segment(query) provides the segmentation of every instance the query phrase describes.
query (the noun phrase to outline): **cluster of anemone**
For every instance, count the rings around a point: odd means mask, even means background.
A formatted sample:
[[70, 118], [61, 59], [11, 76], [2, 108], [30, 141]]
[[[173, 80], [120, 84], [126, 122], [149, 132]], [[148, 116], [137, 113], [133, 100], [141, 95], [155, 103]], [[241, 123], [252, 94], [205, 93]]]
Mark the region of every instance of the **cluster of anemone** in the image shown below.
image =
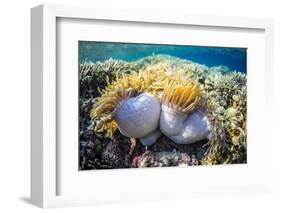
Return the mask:
[[94, 102], [91, 113], [91, 117], [95, 119], [98, 118], [99, 121], [95, 128], [96, 132], [102, 131], [106, 131], [110, 137], [112, 136], [118, 126], [116, 122], [113, 118], [115, 112], [123, 102], [129, 98], [135, 97], [142, 93], [148, 93], [152, 94], [162, 101], [162, 103], [174, 109], [187, 113], [193, 111], [199, 104], [201, 96], [201, 91], [199, 83], [186, 78], [183, 72], [171, 72], [159, 65], [156, 67], [148, 67], [144, 70], [127, 74], [123, 72], [116, 72], [115, 76], [115, 80], [110, 82], [109, 77], [105, 77], [107, 84], [104, 89], [98, 89], [100, 96], [94, 99]]

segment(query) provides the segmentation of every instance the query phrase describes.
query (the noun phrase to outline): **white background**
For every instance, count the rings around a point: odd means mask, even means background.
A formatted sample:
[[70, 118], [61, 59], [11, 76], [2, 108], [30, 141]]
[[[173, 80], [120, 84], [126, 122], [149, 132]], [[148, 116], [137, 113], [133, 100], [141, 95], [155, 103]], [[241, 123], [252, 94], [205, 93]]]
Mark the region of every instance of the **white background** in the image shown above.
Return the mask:
[[[0, 85], [1, 89], [0, 120], [1, 145], [0, 154], [1, 173], [0, 178], [0, 212], [36, 212], [41, 210], [29, 204], [30, 152], [30, 114], [29, 110], [30, 106], [30, 43], [29, 39], [30, 33], [30, 13], [29, 8], [42, 3], [78, 4], [72, 0], [41, 1], [31, 0], [11, 0], [1, 3], [0, 12], [1, 17], [0, 48], [1, 69]], [[115, 0], [110, 1], [80, 0], [79, 5], [97, 6], [118, 8], [163, 11], [184, 12], [196, 14], [208, 14], [242, 16], [267, 17], [275, 18], [275, 89], [272, 94], [276, 97], [275, 108], [275, 133], [280, 132], [280, 112], [276, 109], [281, 109], [280, 95], [281, 67], [280, 57], [281, 53], [281, 15], [278, 1], [268, 0], [254, 1], [236, 0], [230, 1], [220, 0], [204, 1], [200, 0], [166, 1], [154, 1], [150, 0], [130, 1]], [[281, 160], [280, 156], [281, 140], [275, 143], [274, 153], [275, 165], [279, 169], [275, 171], [275, 187], [274, 194], [268, 195], [215, 198], [195, 198], [190, 200], [165, 202], [129, 204], [62, 209], [48, 210], [46, 211], [59, 212], [63, 211], [72, 212], [82, 211], [89, 212], [145, 212], [149, 211], [166, 212], [246, 212], [280, 212], [281, 190]]]

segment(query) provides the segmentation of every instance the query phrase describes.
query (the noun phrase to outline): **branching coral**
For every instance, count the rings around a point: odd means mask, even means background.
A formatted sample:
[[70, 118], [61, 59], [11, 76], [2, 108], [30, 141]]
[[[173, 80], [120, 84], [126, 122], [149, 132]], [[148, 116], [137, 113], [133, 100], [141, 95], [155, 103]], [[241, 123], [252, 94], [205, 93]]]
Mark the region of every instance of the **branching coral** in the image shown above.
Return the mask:
[[[211, 71], [205, 81], [204, 89], [207, 99], [208, 118], [212, 124], [212, 136], [209, 142], [209, 147], [202, 161], [203, 164], [218, 164], [222, 163], [245, 162], [246, 142], [246, 110], [247, 106], [246, 101], [246, 75], [236, 72], [228, 72], [223, 74], [218, 71]], [[232, 151], [236, 149], [236, 152]]]
[[229, 139], [232, 144], [237, 145], [241, 144], [245, 145], [246, 141], [246, 87], [241, 87], [243, 88], [239, 91], [238, 91], [237, 95], [233, 95], [232, 99], [233, 101], [233, 106], [228, 108], [225, 115], [226, 120], [226, 124], [227, 134]]

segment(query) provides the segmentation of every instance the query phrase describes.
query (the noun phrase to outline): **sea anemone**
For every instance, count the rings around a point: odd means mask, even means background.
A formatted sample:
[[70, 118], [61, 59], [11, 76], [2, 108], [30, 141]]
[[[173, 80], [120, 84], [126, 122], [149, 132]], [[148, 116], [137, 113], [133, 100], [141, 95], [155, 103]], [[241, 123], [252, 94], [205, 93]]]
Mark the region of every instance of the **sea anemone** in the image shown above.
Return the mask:
[[[208, 120], [199, 105], [202, 97], [199, 83], [185, 78], [183, 73], [179, 72], [175, 74], [163, 69], [156, 69], [158, 70], [147, 69], [138, 73], [134, 73], [127, 75], [122, 72], [121, 77], [116, 73], [116, 80], [110, 83], [107, 79], [107, 85], [104, 90], [100, 91], [101, 97], [97, 98], [91, 114], [93, 118], [99, 117], [100, 121], [96, 126], [95, 131], [107, 130], [110, 136], [111, 136], [117, 128], [124, 135], [131, 138], [139, 138], [144, 145], [152, 145], [163, 133], [168, 137], [177, 143], [184, 144], [192, 143], [206, 138], [210, 129]], [[160, 102], [157, 97], [160, 94], [162, 106], [160, 106]], [[160, 119], [160, 127], [161, 133], [158, 129]]]
[[208, 137], [210, 131], [210, 127], [209, 122], [207, 118], [204, 113], [204, 110], [199, 107], [201, 98], [201, 91], [199, 83], [188, 80], [183, 80], [179, 81], [173, 81], [168, 84], [164, 90], [161, 96], [162, 109], [160, 119], [160, 129], [164, 135], [168, 137], [176, 143], [183, 144], [188, 144], [202, 140]]
[[[141, 142], [146, 145], [149, 145], [155, 142], [158, 137], [159, 133], [154, 134], [157, 130], [159, 125], [160, 111], [160, 103], [157, 97], [153, 95], [153, 89], [151, 86], [157, 75], [154, 73], [147, 71], [127, 75], [122, 73], [120, 78], [116, 73], [116, 80], [110, 83], [109, 80], [105, 89], [100, 91], [101, 95], [100, 97], [96, 98], [91, 114], [91, 118], [99, 118], [100, 122], [96, 126], [95, 131], [102, 131], [106, 130], [109, 134], [110, 137], [115, 131], [118, 128], [121, 133], [127, 137], [134, 138], [142, 138]], [[148, 93], [149, 90], [152, 93]], [[151, 138], [156, 138], [152, 140]]]

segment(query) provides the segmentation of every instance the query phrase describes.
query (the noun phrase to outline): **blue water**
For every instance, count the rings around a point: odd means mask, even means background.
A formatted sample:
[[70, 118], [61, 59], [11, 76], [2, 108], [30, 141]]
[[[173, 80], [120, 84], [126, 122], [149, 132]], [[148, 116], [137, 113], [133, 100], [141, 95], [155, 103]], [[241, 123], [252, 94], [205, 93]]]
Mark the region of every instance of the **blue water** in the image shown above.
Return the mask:
[[214, 47], [192, 46], [167, 45], [135, 44], [121, 43], [101, 42], [83, 41], [79, 41], [79, 59], [80, 63], [86, 61], [90, 61], [94, 62], [99, 61], [104, 61], [110, 58], [123, 60], [128, 61], [132, 61], [155, 54], [166, 54], [172, 56], [178, 57], [184, 59], [190, 60], [197, 63], [203, 64], [209, 67], [222, 65], [223, 66], [227, 66], [230, 70], [234, 70], [239, 71], [245, 73], [247, 72], [247, 48]]

